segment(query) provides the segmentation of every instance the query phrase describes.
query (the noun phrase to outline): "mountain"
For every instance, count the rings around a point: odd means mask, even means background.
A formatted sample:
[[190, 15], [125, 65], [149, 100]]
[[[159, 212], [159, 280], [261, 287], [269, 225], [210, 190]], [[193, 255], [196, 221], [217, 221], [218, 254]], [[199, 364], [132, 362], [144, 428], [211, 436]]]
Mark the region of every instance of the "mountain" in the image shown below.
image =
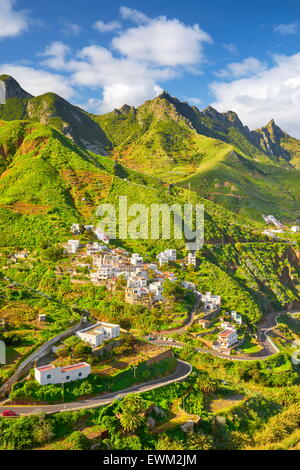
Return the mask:
[[[75, 222], [93, 222], [97, 206], [102, 202], [114, 202], [118, 207], [118, 199], [120, 195], [128, 197], [128, 204], [139, 202], [148, 206], [153, 203], [185, 203], [189, 200], [205, 204], [206, 232], [206, 240], [250, 240], [263, 239], [260, 235], [245, 227], [231, 213], [185, 189], [166, 184], [153, 177], [142, 174], [127, 168], [109, 158], [97, 155], [78, 146], [68, 138], [52, 127], [31, 121], [0, 121], [0, 246], [9, 246], [36, 247], [45, 239], [54, 243], [68, 238], [70, 225]], [[177, 245], [183, 247], [183, 240]], [[158, 241], [151, 243], [157, 247]]]
[[103, 115], [93, 115], [69, 103], [54, 93], [48, 93], [34, 98], [23, 90], [14, 79], [8, 76], [0, 76], [4, 104], [0, 104], [0, 120], [27, 120], [53, 126], [81, 148], [102, 155], [106, 155], [113, 160], [141, 173], [153, 176], [167, 183], [193, 190], [199, 195], [211, 200], [240, 215], [245, 221], [251, 219], [252, 223], [262, 223], [261, 213], [272, 213], [286, 223], [292, 223], [300, 217], [300, 191], [298, 182], [300, 165], [300, 141], [290, 136], [271, 120], [267, 125], [259, 129], [251, 130], [243, 124], [236, 113], [232, 111], [221, 113], [210, 106], [201, 111], [197, 107], [181, 101], [164, 92], [152, 100], [147, 101], [137, 108], [127, 105]]
[[236, 113], [232, 112], [220, 113], [210, 106], [202, 111], [196, 107], [183, 103], [164, 92], [153, 100], [148, 101], [137, 108], [126, 106], [102, 116], [92, 116], [100, 125], [113, 145], [110, 156], [127, 166], [157, 177], [165, 181], [189, 188], [239, 214], [256, 222], [261, 222], [261, 213], [273, 213], [286, 222], [293, 222], [300, 214], [299, 170], [300, 142], [284, 132], [272, 121], [264, 128], [253, 131], [243, 125]]
[[111, 149], [111, 145], [104, 133], [97, 123], [93, 120], [82, 110], [79, 107], [71, 105], [70, 103], [54, 93], [47, 93], [40, 96], [34, 97], [22, 89], [16, 81], [11, 77], [3, 74], [0, 78], [0, 119], [7, 120], [26, 119], [51, 125], [73, 140], [77, 145], [100, 154], [106, 154]]

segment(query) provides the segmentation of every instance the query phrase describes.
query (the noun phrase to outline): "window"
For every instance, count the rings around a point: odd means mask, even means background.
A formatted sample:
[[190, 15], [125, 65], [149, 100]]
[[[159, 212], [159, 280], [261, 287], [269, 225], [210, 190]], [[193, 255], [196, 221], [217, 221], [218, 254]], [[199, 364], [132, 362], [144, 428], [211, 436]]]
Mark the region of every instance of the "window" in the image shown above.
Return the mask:
[[79, 372], [78, 375], [78, 377], [82, 377], [82, 372]]
[[50, 379], [51, 378], [51, 374], [49, 375], [47, 375], [47, 379]]
[[70, 380], [70, 376], [68, 376], [70, 375], [66, 376], [66, 380]]

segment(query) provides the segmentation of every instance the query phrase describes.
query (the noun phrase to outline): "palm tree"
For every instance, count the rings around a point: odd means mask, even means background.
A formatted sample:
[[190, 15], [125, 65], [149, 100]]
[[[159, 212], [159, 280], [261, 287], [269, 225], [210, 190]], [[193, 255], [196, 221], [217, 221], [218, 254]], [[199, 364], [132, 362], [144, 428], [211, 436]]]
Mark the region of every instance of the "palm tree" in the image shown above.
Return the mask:
[[215, 393], [218, 388], [217, 382], [209, 377], [208, 375], [201, 375], [197, 380], [196, 382], [202, 392], [209, 394]]
[[146, 402], [143, 398], [136, 394], [131, 394], [122, 400], [122, 408], [123, 412], [131, 414], [137, 414], [142, 413], [146, 410], [147, 406]]
[[120, 423], [123, 429], [127, 432], [133, 432], [137, 430], [142, 424], [144, 420], [143, 419], [140, 415], [136, 414], [131, 414], [127, 412], [124, 412], [120, 417]]

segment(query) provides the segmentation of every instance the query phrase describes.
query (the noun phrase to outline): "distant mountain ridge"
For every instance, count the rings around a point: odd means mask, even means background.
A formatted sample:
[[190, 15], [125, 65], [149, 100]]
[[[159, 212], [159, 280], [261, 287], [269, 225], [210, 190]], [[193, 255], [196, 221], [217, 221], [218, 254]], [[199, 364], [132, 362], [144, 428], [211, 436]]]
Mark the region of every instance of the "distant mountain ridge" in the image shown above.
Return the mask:
[[253, 130], [244, 125], [234, 111], [221, 113], [210, 106], [202, 110], [171, 96], [165, 91], [155, 98], [137, 107], [126, 105], [102, 115], [96, 115], [86, 112], [53, 93], [48, 93], [35, 97], [24, 91], [12, 77], [5, 75], [0, 77], [0, 87], [3, 104], [0, 104], [0, 120], [27, 120], [41, 123], [56, 128], [80, 147], [100, 155], [105, 155], [129, 168], [160, 179], [166, 182], [189, 188], [201, 195], [241, 215], [256, 221], [261, 221], [261, 213], [273, 213], [287, 222], [300, 218], [300, 189], [298, 184], [300, 164], [300, 141], [288, 135], [272, 120], [262, 128]]

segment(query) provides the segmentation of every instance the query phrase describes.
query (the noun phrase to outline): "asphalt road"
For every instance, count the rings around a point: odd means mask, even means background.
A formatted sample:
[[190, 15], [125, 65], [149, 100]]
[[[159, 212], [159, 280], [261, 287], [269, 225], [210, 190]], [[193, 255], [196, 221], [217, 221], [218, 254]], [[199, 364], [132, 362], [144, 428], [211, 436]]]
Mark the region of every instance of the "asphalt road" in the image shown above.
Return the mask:
[[[257, 328], [258, 340], [263, 349], [255, 355], [249, 356], [243, 356], [241, 355], [236, 357], [224, 355], [213, 349], [201, 348], [194, 347], [195, 351], [206, 353], [218, 357], [230, 360], [241, 361], [250, 361], [263, 360], [268, 358], [277, 352], [267, 339], [267, 335], [268, 331], [270, 331], [276, 326], [278, 317], [287, 312], [274, 312], [266, 315], [263, 319], [258, 325]], [[184, 343], [174, 341], [172, 342], [161, 340], [156, 340], [152, 342], [159, 346], [164, 346], [183, 347], [187, 345]]]
[[192, 366], [184, 361], [177, 360], [177, 365], [175, 371], [168, 376], [139, 384], [134, 385], [129, 388], [108, 394], [94, 397], [85, 400], [68, 403], [65, 403], [53, 405], [38, 405], [34, 406], [16, 405], [0, 406], [0, 414], [5, 410], [10, 410], [15, 412], [19, 415], [35, 414], [43, 412], [49, 413], [72, 410], [76, 410], [84, 408], [94, 408], [108, 404], [119, 398], [123, 397], [130, 393], [139, 393], [157, 388], [167, 384], [183, 380], [186, 376], [190, 374], [192, 370]]

